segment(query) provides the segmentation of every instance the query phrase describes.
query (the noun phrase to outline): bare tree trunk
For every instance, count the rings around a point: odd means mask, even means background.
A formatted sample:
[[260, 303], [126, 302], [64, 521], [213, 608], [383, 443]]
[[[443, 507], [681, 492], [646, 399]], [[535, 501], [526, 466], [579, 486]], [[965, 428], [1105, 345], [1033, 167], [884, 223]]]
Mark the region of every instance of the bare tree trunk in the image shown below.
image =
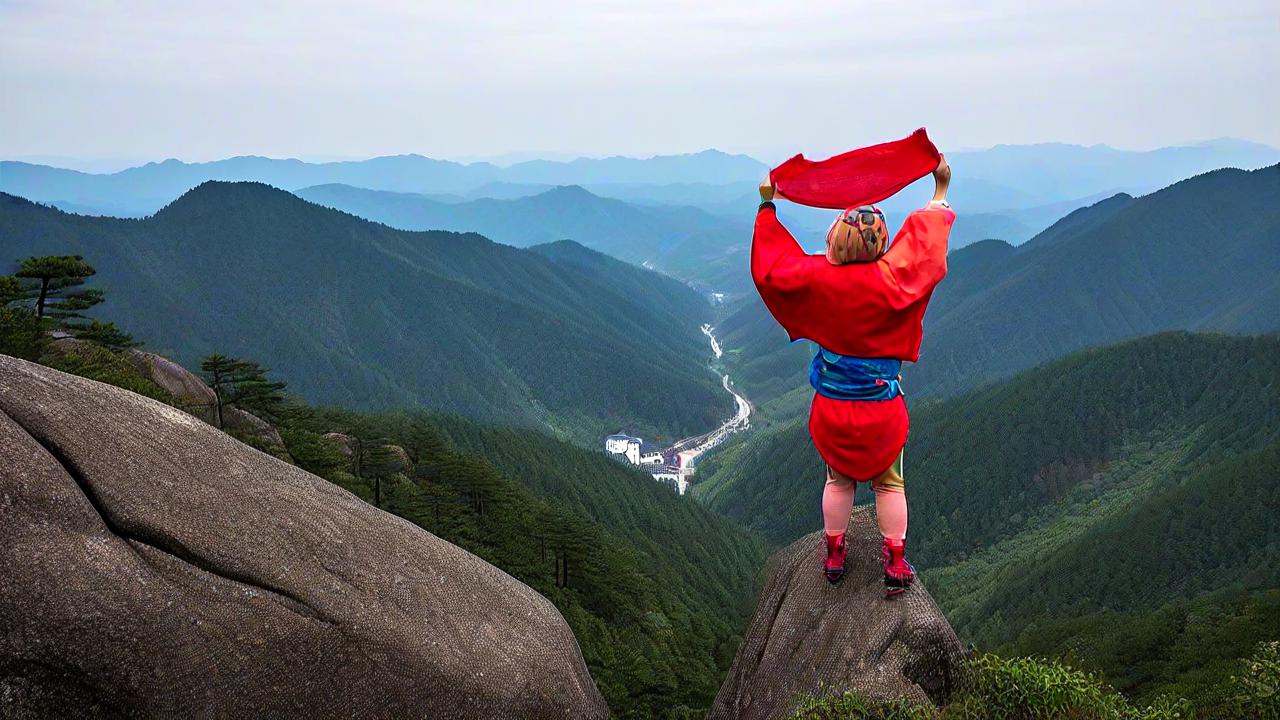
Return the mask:
[[556, 565], [555, 572], [555, 583], [556, 587], [561, 588], [567, 587], [568, 577], [568, 568], [567, 553], [563, 551], [557, 551], [555, 558]]
[[42, 278], [40, 292], [37, 301], [37, 319], [43, 319], [48, 295], [48, 291], [51, 280], [50, 278]]
[[220, 430], [224, 428], [223, 410], [224, 406], [223, 398], [221, 390], [224, 379], [220, 373], [214, 370], [211, 382], [211, 388], [215, 394], [215, 417], [216, 425]]

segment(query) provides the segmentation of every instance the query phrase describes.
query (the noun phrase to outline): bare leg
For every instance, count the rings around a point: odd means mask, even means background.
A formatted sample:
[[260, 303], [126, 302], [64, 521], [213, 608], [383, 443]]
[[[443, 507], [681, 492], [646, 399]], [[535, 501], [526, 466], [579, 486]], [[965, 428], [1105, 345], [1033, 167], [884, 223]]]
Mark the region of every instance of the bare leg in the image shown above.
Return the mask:
[[822, 500], [822, 508], [824, 520], [824, 528], [827, 535], [843, 535], [847, 530], [854, 501], [856, 483], [835, 471], [828, 466], [827, 473], [827, 478]]
[[897, 461], [888, 469], [871, 482], [876, 499], [876, 511], [879, 527], [883, 538], [882, 553], [884, 561], [886, 594], [892, 596], [905, 592], [914, 580], [915, 570], [905, 558], [905, 539], [907, 528], [907, 506], [902, 471], [902, 454]]

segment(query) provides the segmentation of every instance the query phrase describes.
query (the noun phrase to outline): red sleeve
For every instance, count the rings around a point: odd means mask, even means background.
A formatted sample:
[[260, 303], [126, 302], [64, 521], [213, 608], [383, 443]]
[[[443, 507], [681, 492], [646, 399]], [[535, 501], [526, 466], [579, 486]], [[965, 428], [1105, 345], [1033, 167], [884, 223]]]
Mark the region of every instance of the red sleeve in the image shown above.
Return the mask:
[[788, 230], [778, 221], [775, 207], [765, 206], [758, 211], [753, 235], [751, 257], [751, 269], [754, 282], [764, 296], [768, 291], [783, 292], [794, 291], [805, 287], [811, 267], [805, 260], [806, 254]]
[[910, 213], [886, 254], [878, 261], [883, 267], [890, 305], [895, 309], [901, 309], [928, 295], [944, 277], [947, 271], [946, 260], [948, 236], [956, 215], [949, 208], [927, 208]]

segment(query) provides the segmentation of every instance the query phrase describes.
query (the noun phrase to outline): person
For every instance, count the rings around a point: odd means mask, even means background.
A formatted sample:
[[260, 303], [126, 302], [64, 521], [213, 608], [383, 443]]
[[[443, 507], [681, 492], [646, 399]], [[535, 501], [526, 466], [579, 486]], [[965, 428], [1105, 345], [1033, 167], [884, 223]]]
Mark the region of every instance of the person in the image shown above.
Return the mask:
[[825, 255], [807, 255], [777, 219], [773, 175], [762, 181], [752, 248], [752, 273], [766, 305], [794, 339], [810, 339], [818, 344], [808, 377], [815, 390], [808, 425], [815, 446], [827, 465], [822, 507], [826, 552], [821, 571], [830, 582], [837, 583], [846, 575], [846, 535], [857, 482], [869, 481], [875, 497], [877, 522], [881, 533], [886, 595], [902, 594], [915, 578], [915, 569], [906, 559], [907, 506], [903, 470], [903, 453], [909, 424], [900, 379], [902, 362], [918, 360], [924, 312], [934, 289], [946, 274], [947, 241], [955, 216], [946, 200], [951, 174], [947, 161], [928, 144], [936, 159], [934, 196], [924, 208], [909, 214], [891, 244], [884, 213], [872, 204], [843, 209], [827, 231]]

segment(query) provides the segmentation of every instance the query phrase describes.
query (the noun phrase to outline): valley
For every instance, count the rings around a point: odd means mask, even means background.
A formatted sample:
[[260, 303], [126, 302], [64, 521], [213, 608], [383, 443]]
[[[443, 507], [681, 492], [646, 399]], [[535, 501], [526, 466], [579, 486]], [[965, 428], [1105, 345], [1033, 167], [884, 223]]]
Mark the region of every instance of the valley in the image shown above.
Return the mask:
[[[638, 465], [651, 474], [656, 481], [672, 484], [680, 495], [684, 495], [688, 489], [700, 458], [734, 434], [750, 429], [751, 402], [735, 389], [728, 374], [722, 374], [721, 379], [722, 388], [734, 399], [735, 414], [710, 431], [681, 439], [662, 449], [646, 449], [643, 439], [623, 434], [614, 434], [605, 438], [605, 451], [620, 461]], [[722, 352], [711, 325], [703, 324], [700, 331], [709, 339], [713, 359], [721, 359]]]

